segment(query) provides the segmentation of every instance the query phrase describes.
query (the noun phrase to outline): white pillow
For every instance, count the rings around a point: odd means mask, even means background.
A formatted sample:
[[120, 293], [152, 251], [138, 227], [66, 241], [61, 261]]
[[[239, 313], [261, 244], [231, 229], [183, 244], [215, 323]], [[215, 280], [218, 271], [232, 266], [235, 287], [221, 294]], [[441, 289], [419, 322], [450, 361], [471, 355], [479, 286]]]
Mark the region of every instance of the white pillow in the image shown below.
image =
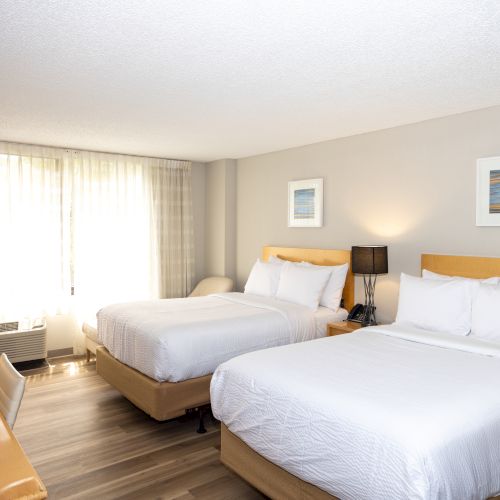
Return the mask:
[[287, 262], [283, 264], [276, 298], [306, 306], [311, 309], [316, 310], [323, 291], [331, 275], [331, 270], [327, 268], [303, 266], [305, 265]]
[[500, 277], [492, 277], [485, 279], [478, 279], [468, 278], [457, 276], [452, 276], [435, 273], [426, 269], [422, 269], [422, 277], [426, 279], [446, 280], [447, 281], [454, 279], [458, 279], [469, 280], [473, 282], [488, 284], [496, 285], [500, 283]]
[[478, 337], [489, 340], [500, 341], [500, 285], [495, 285], [481, 284], [472, 305], [472, 327], [471, 336]]
[[277, 291], [280, 278], [281, 270], [284, 264], [274, 263], [269, 263], [263, 262], [258, 258], [251, 271], [244, 290], [245, 293], [254, 294], [264, 296], [275, 296]]
[[331, 309], [335, 312], [337, 312], [340, 306], [343, 291], [349, 266], [348, 264], [345, 264], [333, 266], [317, 266], [307, 262], [303, 262], [302, 265], [319, 268], [327, 269], [331, 269], [331, 276], [324, 290], [320, 299], [320, 305]]
[[468, 280], [436, 280], [414, 277], [402, 273], [400, 285], [398, 311], [395, 323], [401, 324], [410, 324], [419, 328], [433, 331], [444, 332], [465, 336], [471, 331], [471, 315], [473, 284]]
[[287, 262], [287, 261], [276, 256], [272, 255], [271, 255], [268, 260], [268, 262], [275, 263], [279, 263], [283, 264], [283, 263]]

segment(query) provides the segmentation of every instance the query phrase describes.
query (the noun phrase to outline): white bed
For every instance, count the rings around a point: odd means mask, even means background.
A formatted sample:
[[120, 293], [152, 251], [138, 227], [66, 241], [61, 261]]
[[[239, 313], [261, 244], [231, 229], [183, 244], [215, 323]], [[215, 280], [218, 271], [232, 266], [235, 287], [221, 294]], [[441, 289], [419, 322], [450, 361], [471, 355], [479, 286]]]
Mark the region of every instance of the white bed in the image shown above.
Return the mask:
[[245, 352], [318, 338], [326, 335], [326, 326], [328, 322], [344, 320], [347, 316], [346, 310], [340, 309], [337, 313], [321, 306], [316, 312], [306, 307], [269, 297], [238, 293], [226, 293], [203, 297], [149, 301], [113, 305], [103, 308], [98, 314], [98, 332], [99, 340], [115, 359], [158, 381], [179, 382], [213, 373], [219, 364]]
[[468, 337], [432, 333], [414, 328], [393, 325], [388, 327], [374, 327], [350, 334], [246, 354], [220, 365], [212, 377], [211, 398], [214, 415], [235, 435], [261, 456], [293, 475], [341, 499], [483, 499], [500, 493], [500, 345]]
[[[187, 409], [198, 408], [210, 403], [210, 384], [212, 373], [219, 364], [242, 353], [315, 338], [326, 334], [326, 324], [330, 321], [338, 321], [347, 317], [347, 311], [338, 309], [342, 306], [349, 310], [354, 305], [354, 278], [350, 270], [351, 252], [345, 250], [286, 248], [265, 246], [262, 253], [262, 259], [255, 262], [245, 287], [245, 294], [232, 294], [183, 299], [171, 299], [112, 305], [98, 312], [98, 338], [102, 345], [96, 349], [96, 367], [99, 374], [133, 403], [155, 419], [162, 421], [182, 416]], [[319, 304], [328, 307], [330, 311], [318, 308]], [[287, 279], [282, 283], [282, 270]]]

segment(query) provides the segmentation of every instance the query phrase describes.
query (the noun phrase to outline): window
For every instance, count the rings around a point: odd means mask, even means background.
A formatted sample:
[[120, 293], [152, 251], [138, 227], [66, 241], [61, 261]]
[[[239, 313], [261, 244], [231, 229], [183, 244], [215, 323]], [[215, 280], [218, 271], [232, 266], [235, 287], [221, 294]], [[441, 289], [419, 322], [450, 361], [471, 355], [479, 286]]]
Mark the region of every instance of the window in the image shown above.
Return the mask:
[[69, 313], [83, 317], [94, 316], [99, 307], [111, 302], [186, 295], [190, 291], [193, 263], [191, 201], [191, 174], [189, 162], [73, 151], [0, 143], [0, 319], [7, 320], [48, 314]]

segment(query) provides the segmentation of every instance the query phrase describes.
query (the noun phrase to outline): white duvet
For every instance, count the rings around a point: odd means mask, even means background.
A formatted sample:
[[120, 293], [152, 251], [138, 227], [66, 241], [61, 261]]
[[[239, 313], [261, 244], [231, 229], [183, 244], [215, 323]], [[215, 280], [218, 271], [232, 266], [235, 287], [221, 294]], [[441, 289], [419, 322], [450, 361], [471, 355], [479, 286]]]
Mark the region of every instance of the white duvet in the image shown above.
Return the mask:
[[[107, 306], [98, 312], [98, 339], [116, 359], [159, 381], [176, 382], [212, 373], [220, 363], [246, 352], [312, 339], [318, 336], [315, 314], [308, 308], [270, 298], [238, 293], [227, 293], [203, 297], [135, 302]], [[323, 313], [321, 321], [325, 324], [326, 318]]]
[[500, 493], [500, 346], [475, 339], [428, 332], [392, 325], [361, 330], [355, 333], [252, 353], [236, 358], [220, 366], [213, 376], [211, 390], [213, 412], [230, 430], [267, 459], [295, 475], [342, 499], [431, 499], [448, 500], [483, 499]]

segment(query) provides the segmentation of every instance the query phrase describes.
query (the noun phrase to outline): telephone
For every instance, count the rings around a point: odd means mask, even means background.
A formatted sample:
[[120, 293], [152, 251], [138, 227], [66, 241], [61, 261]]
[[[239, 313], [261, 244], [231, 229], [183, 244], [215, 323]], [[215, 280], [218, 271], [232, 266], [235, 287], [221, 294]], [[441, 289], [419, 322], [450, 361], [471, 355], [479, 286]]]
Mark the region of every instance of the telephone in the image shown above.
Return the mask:
[[365, 306], [361, 304], [357, 304], [355, 305], [354, 305], [349, 314], [347, 320], [349, 321], [358, 322], [362, 322], [363, 319], [365, 314]]

